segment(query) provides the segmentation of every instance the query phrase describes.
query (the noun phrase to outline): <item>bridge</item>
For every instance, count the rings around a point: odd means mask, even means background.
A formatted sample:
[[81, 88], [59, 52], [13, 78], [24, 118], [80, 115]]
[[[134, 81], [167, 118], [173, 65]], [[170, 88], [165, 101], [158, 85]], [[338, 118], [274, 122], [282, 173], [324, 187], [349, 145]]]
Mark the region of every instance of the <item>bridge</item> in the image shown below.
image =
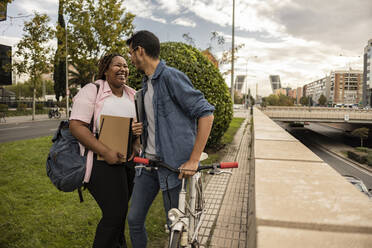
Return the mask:
[[344, 123], [367, 124], [372, 124], [372, 110], [356, 109], [338, 108], [316, 107], [297, 107], [275, 106], [269, 106], [261, 109], [262, 112], [273, 120], [279, 121], [292, 122], [323, 122]]

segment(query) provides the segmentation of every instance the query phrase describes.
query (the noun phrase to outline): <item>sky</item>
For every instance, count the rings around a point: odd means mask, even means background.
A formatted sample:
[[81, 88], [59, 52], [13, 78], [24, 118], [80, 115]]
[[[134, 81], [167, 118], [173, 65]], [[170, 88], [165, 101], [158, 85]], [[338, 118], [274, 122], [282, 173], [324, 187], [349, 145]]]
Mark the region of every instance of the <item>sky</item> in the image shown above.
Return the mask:
[[[363, 70], [363, 51], [369, 39], [372, 39], [372, 0], [366, 0], [255, 0], [235, 0], [235, 45], [245, 45], [235, 54], [238, 58], [235, 64], [235, 75], [247, 75], [247, 87], [256, 95], [256, 84], [259, 95], [266, 96], [272, 93], [268, 75], [280, 75], [282, 86], [296, 88], [330, 74], [331, 70], [347, 69], [349, 68]], [[156, 34], [161, 42], [170, 41], [177, 41], [186, 42], [182, 34], [188, 34], [195, 42], [195, 47], [204, 50], [212, 43], [212, 51], [218, 59], [224, 50], [231, 49], [232, 35], [232, 0], [126, 0], [122, 2], [126, 10], [136, 15], [134, 20], [135, 30], [147, 29]], [[48, 14], [51, 18], [51, 24], [55, 25], [57, 18], [58, 0], [14, 0], [8, 7], [8, 20], [0, 23], [0, 44], [15, 45], [22, 36], [23, 21], [31, 19], [33, 11]], [[217, 32], [225, 38], [225, 45], [219, 45], [210, 41], [212, 32]], [[230, 69], [231, 65], [220, 66], [221, 72]], [[231, 76], [225, 77], [226, 83], [230, 86]]]

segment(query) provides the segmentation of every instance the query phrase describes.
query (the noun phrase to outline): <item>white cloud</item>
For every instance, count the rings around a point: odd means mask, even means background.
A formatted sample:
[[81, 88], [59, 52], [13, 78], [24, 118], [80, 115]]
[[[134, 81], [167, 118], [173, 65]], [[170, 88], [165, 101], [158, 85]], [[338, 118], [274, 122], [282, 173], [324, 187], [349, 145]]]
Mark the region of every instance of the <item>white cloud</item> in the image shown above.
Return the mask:
[[172, 22], [173, 24], [182, 25], [180, 26], [196, 27], [196, 23], [193, 21], [187, 18], [178, 18], [173, 21]]
[[1, 36], [0, 36], [0, 44], [6, 45], [8, 46], [12, 46], [14, 47], [20, 40], [20, 38], [18, 37]]
[[158, 6], [154, 5], [150, 0], [140, 0], [142, 1], [134, 0], [127, 0], [123, 4], [127, 11], [128, 11], [134, 14], [139, 17], [152, 20], [161, 23], [167, 23], [167, 21], [163, 18], [158, 17], [154, 16], [154, 13]]
[[168, 1], [170, 0], [157, 0], [158, 4], [160, 5], [160, 9], [164, 10], [166, 13], [171, 14], [177, 15], [180, 14], [180, 13], [182, 6], [179, 2], [181, 1], [174, 0]]

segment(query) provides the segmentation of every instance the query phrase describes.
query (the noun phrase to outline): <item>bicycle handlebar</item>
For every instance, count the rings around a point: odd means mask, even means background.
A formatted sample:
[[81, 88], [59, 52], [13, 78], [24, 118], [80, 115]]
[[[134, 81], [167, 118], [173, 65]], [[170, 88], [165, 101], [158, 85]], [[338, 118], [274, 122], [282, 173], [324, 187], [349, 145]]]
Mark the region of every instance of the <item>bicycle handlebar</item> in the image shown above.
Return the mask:
[[[179, 170], [172, 167], [161, 161], [155, 160], [151, 160], [146, 158], [136, 157], [132, 160], [136, 163], [140, 163], [145, 165], [149, 165], [154, 164], [153, 167], [160, 166], [174, 172], [179, 173]], [[198, 167], [197, 171], [199, 171], [207, 169], [219, 168], [223, 169], [230, 168], [238, 168], [238, 162], [219, 162], [221, 163], [217, 163], [210, 165], [203, 165]]]

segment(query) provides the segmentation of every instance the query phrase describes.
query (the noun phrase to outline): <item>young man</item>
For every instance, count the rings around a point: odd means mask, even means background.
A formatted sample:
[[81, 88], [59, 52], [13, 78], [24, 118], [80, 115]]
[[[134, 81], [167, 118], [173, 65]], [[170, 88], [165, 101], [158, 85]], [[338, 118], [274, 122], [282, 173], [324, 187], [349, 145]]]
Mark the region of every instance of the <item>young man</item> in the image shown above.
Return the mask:
[[157, 171], [137, 170], [128, 220], [133, 248], [144, 248], [147, 244], [147, 236], [145, 228], [145, 221], [147, 213], [160, 188], [163, 193], [163, 199], [166, 216], [169, 209], [178, 206], [178, 195], [181, 190], [181, 178], [192, 176], [198, 167], [199, 159], [208, 139], [213, 122], [213, 115], [214, 107], [208, 103], [201, 92], [195, 89], [187, 76], [183, 73], [174, 68], [166, 66], [165, 62], [159, 60], [160, 46], [158, 38], [152, 33], [148, 31], [139, 31], [126, 41], [130, 51], [131, 60], [137, 69], [145, 74], [143, 81], [143, 90], [145, 117], [143, 124], [144, 130], [143, 156], [152, 159], [159, 159], [175, 168], [179, 168], [181, 172], [179, 176], [163, 168]]

